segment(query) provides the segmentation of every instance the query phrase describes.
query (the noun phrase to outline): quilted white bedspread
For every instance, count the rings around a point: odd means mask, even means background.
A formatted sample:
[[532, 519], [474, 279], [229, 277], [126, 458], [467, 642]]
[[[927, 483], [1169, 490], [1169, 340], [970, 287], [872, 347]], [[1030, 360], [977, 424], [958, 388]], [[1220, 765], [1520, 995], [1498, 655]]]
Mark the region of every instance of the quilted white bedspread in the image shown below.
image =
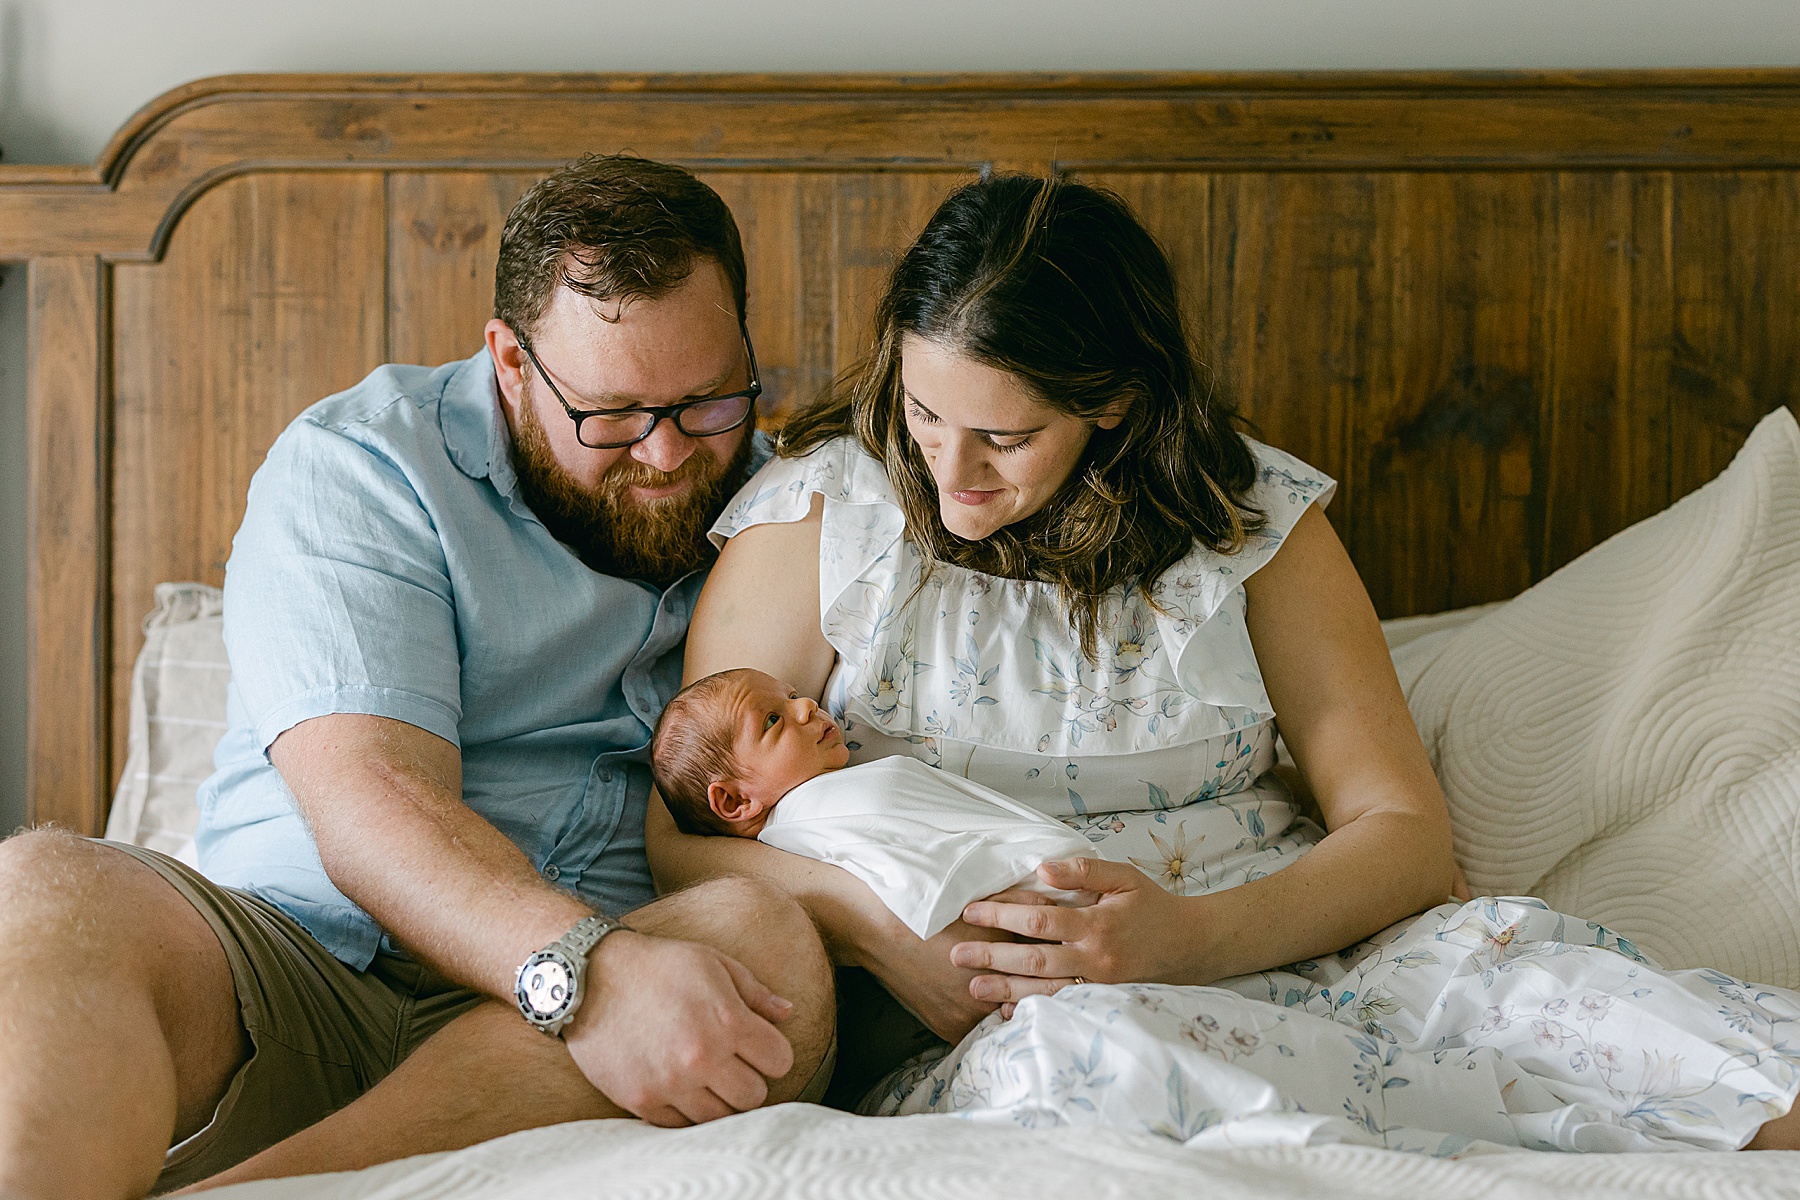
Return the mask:
[[1099, 1131], [1039, 1131], [969, 1124], [952, 1117], [860, 1118], [813, 1106], [789, 1104], [686, 1130], [663, 1130], [632, 1121], [576, 1123], [513, 1135], [451, 1154], [424, 1156], [360, 1172], [242, 1185], [208, 1194], [222, 1200], [498, 1200], [516, 1197], [741, 1200], [810, 1197], [833, 1200], [1002, 1200], [1006, 1198], [1102, 1200], [1288, 1200], [1298, 1198], [1432, 1200], [1474, 1196], [1490, 1200], [1636, 1200], [1694, 1198], [1800, 1197], [1800, 1153], [1772, 1153], [1572, 1156], [1519, 1151], [1447, 1161], [1360, 1147], [1196, 1151], [1160, 1139]]

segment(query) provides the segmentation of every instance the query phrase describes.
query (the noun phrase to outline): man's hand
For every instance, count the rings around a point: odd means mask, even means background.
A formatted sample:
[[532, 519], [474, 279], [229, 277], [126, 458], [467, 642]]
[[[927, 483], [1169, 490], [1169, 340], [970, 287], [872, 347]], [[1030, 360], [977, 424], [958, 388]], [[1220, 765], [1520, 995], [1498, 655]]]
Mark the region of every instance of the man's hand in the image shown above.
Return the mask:
[[767, 1080], [783, 1077], [793, 1066], [793, 1049], [773, 1023], [784, 1021], [795, 1011], [791, 1002], [772, 993], [735, 959], [702, 944], [621, 930], [606, 937], [592, 953], [586, 978], [591, 990], [564, 1036], [570, 1053], [588, 1080], [619, 1106], [653, 1124], [672, 1127], [696, 1124], [760, 1107], [768, 1094]]

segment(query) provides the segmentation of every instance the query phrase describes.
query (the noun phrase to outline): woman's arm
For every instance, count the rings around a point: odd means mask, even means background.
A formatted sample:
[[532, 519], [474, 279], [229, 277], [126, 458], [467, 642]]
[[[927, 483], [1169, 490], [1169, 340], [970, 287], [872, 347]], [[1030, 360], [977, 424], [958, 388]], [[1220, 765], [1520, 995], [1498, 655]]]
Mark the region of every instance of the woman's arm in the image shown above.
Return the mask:
[[1316, 798], [1330, 835], [1292, 866], [1245, 887], [1254, 889], [1232, 907], [1238, 929], [1254, 930], [1260, 920], [1274, 937], [1255, 965], [1233, 963], [1238, 974], [1341, 949], [1413, 913], [1443, 902], [1451, 893], [1455, 872], [1447, 805], [1413, 721], [1367, 592], [1324, 513], [1314, 506], [1304, 514], [1272, 561], [1246, 581], [1247, 625], [1284, 740]]
[[[864, 883], [839, 868], [781, 851], [753, 840], [685, 835], [677, 829], [659, 797], [652, 796], [646, 818], [646, 848], [658, 889], [665, 892], [724, 875], [749, 875], [765, 879], [797, 898], [810, 912], [835, 962], [866, 967], [933, 1030], [955, 1041], [995, 1006], [972, 998], [968, 985], [976, 973], [950, 965], [950, 946], [970, 938], [1010, 938], [1004, 932], [973, 929], [959, 922], [925, 943], [900, 922]], [[820, 700], [836, 654], [821, 633], [818, 563], [823, 501], [815, 496], [810, 516], [796, 523], [755, 525], [727, 542], [697, 604], [687, 640], [684, 683], [732, 667], [754, 666]]]
[[[683, 685], [716, 671], [753, 666], [819, 700], [835, 656], [821, 632], [818, 559], [823, 500], [815, 496], [812, 511], [802, 522], [756, 525], [727, 541], [696, 604], [687, 639]], [[817, 921], [845, 899], [833, 878], [846, 873], [745, 840], [691, 836], [678, 831], [659, 797], [652, 797], [647, 816], [646, 839], [649, 860], [659, 891], [667, 892], [722, 875], [756, 875], [771, 879], [808, 904]], [[833, 945], [834, 955], [847, 962], [855, 947]], [[855, 924], [846, 914], [829, 922], [834, 926]]]
[[1282, 734], [1318, 802], [1330, 834], [1316, 848], [1279, 872], [1225, 891], [1194, 897], [1173, 897], [1132, 867], [1087, 860], [1045, 868], [1045, 879], [1057, 886], [1099, 890], [1103, 901], [1086, 909], [1048, 908], [1017, 896], [1018, 903], [979, 902], [968, 910], [969, 920], [1062, 944], [1047, 946], [966, 945], [953, 952], [955, 962], [1009, 973], [979, 980], [976, 993], [1002, 1002], [1053, 989], [1073, 975], [1103, 981], [1147, 980], [1206, 983], [1336, 951], [1451, 895], [1454, 872], [1448, 811], [1398, 684], [1372, 605], [1344, 549], [1321, 511], [1307, 510], [1271, 561], [1246, 581], [1248, 628]]

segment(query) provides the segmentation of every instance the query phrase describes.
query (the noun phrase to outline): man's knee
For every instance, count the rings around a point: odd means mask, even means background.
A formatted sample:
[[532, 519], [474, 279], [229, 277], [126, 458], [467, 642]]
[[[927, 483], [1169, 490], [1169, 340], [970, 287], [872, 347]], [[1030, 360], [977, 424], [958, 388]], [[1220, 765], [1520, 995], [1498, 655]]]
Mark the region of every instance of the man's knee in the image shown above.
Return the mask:
[[[836, 1015], [834, 970], [816, 927], [803, 905], [780, 889], [754, 878], [730, 877], [706, 883], [705, 907], [711, 911], [738, 914], [737, 929], [729, 945], [721, 945], [778, 995], [794, 1003], [794, 1013], [780, 1026], [796, 1052], [794, 1066], [785, 1077], [771, 1083], [769, 1102], [818, 1097], [806, 1093], [821, 1071], [829, 1073], [829, 1055], [835, 1041]], [[824, 1079], [820, 1076], [818, 1091], [822, 1093]]]
[[26, 934], [36, 931], [43, 937], [70, 932], [65, 925], [92, 931], [96, 914], [93, 910], [104, 898], [93, 884], [102, 849], [87, 840], [62, 830], [51, 828], [25, 831], [0, 841], [0, 928]]
[[119, 979], [135, 975], [152, 984], [171, 972], [191, 974], [202, 966], [192, 956], [197, 951], [228, 990], [231, 981], [216, 937], [197, 910], [154, 870], [115, 848], [57, 829], [40, 829], [19, 833], [0, 842], [0, 945], [10, 965], [45, 955], [64, 968]]
[[630, 915], [628, 924], [648, 932], [705, 942], [735, 956], [778, 992], [782, 989], [765, 971], [807, 980], [815, 976], [829, 987], [830, 963], [818, 933], [806, 909], [786, 893], [766, 882], [750, 877], [723, 877], [684, 889]]
[[733, 914], [741, 926], [773, 935], [796, 933], [816, 941], [817, 932], [803, 906], [787, 893], [769, 883], [752, 877], [731, 876], [710, 881], [689, 890], [700, 894], [707, 906], [718, 913]]
[[703, 942], [734, 957], [771, 990], [795, 1004], [795, 1014], [782, 1026], [796, 1050], [797, 1075], [808, 1075], [830, 1046], [835, 1028], [835, 995], [833, 973], [828, 954], [810, 917], [801, 904], [775, 886], [750, 877], [725, 877], [684, 889], [631, 914], [627, 923], [645, 932]]
[[0, 882], [10, 881], [17, 873], [67, 870], [92, 846], [89, 840], [54, 826], [19, 831], [0, 840]]

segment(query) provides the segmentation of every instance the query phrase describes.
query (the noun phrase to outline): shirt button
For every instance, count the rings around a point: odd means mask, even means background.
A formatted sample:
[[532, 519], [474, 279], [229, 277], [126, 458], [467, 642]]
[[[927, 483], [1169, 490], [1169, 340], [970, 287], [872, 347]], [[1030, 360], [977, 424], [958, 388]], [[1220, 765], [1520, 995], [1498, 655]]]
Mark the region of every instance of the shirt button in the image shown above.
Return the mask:
[[542, 873], [545, 879], [553, 882], [559, 879], [561, 873], [560, 869], [556, 864], [552, 863], [545, 866]]
[[597, 773], [598, 780], [603, 783], [610, 783], [612, 780], [612, 772], [609, 770], [602, 770]]

